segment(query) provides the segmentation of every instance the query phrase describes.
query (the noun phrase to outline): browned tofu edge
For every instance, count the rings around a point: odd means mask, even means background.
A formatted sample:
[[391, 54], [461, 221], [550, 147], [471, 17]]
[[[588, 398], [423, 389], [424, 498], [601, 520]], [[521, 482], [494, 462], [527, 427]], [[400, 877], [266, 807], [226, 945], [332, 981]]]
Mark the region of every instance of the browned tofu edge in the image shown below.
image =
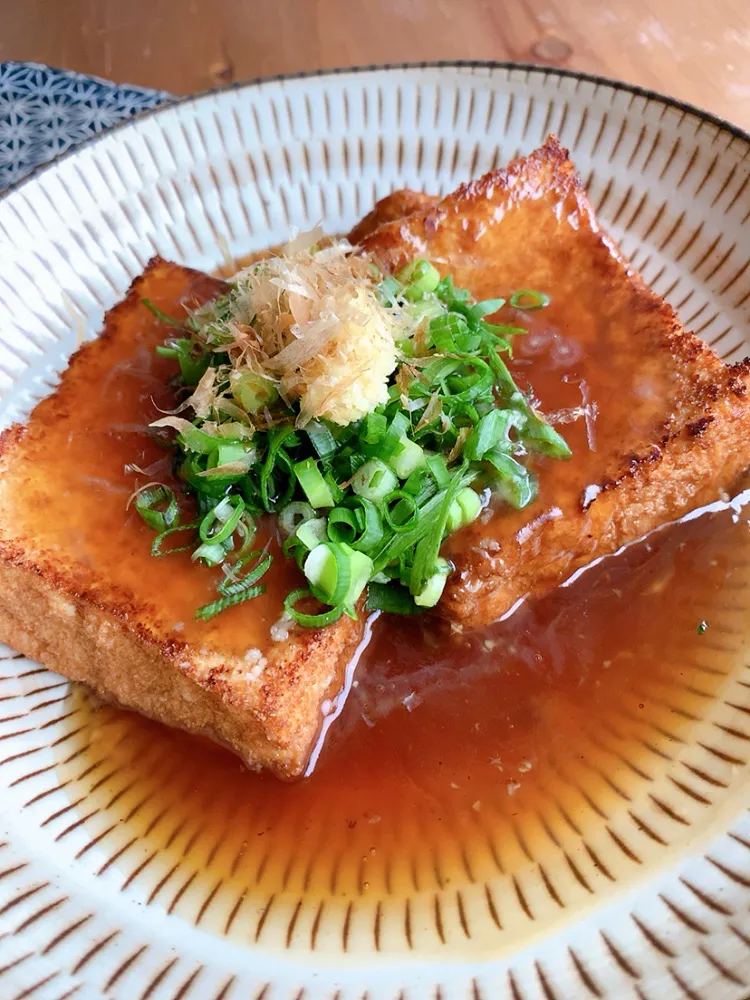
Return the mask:
[[[292, 778], [303, 773], [322, 723], [321, 703], [340, 692], [346, 667], [363, 635], [364, 622], [344, 616], [333, 625], [319, 629], [294, 629], [284, 641], [271, 643], [265, 653], [267, 662], [260, 676], [253, 676], [250, 666], [239, 658], [200, 651], [155, 631], [132, 595], [124, 593], [106, 603], [75, 585], [75, 565], [56, 557], [54, 568], [37, 550], [33, 539], [13, 534], [12, 525], [5, 523], [0, 534], [0, 641], [71, 679], [85, 682], [101, 697], [170, 725], [207, 736], [229, 747], [253, 768], [268, 768], [281, 777]], [[13, 455], [23, 446], [24, 426], [15, 424], [0, 435], [0, 487], [13, 476]], [[134, 281], [125, 299], [107, 314], [102, 339], [112, 335], [117, 315], [141, 298], [142, 275]], [[155, 257], [144, 274], [179, 267]], [[97, 349], [99, 338], [81, 347], [69, 364]]]
[[435, 206], [439, 199], [435, 196], [409, 189], [401, 189], [392, 192], [377, 202], [371, 211], [348, 233], [348, 240], [354, 245], [358, 244], [382, 226], [393, 221], [402, 219], [417, 212], [429, 210]]
[[521, 544], [509, 555], [501, 550], [499, 559], [476, 560], [469, 554], [456, 560], [456, 572], [438, 609], [450, 619], [468, 627], [481, 625], [499, 618], [520, 599], [548, 591], [597, 558], [611, 554], [658, 527], [717, 499], [725, 491], [731, 494], [750, 463], [750, 406], [748, 400], [750, 365], [746, 361], [724, 369], [724, 376], [702, 389], [702, 402], [693, 399], [687, 421], [673, 428], [667, 436], [633, 455], [621, 474], [582, 494], [575, 517], [533, 525], [532, 541]]
[[466, 552], [453, 557], [456, 568], [437, 611], [467, 627], [484, 625], [500, 617], [521, 598], [549, 590], [598, 556], [609, 554], [660, 525], [715, 499], [722, 490], [731, 490], [750, 461], [750, 364], [747, 360], [728, 367], [702, 340], [684, 330], [671, 306], [649, 289], [638, 272], [625, 265], [616, 243], [601, 231], [568, 153], [552, 135], [541, 148], [501, 169], [465, 184], [441, 200], [369, 232], [362, 245], [395, 271], [417, 253], [429, 253], [430, 239], [444, 226], [455, 225], [483, 203], [500, 204], [543, 191], [554, 191], [561, 204], [574, 205], [621, 268], [621, 280], [631, 283], [644, 314], [650, 314], [652, 327], [658, 331], [658, 349], [689, 376], [694, 388], [670, 417], [667, 433], [658, 441], [645, 441], [625, 462], [620, 470], [583, 490], [575, 517], [538, 524], [533, 533], [533, 546], [512, 541], [492, 559]]

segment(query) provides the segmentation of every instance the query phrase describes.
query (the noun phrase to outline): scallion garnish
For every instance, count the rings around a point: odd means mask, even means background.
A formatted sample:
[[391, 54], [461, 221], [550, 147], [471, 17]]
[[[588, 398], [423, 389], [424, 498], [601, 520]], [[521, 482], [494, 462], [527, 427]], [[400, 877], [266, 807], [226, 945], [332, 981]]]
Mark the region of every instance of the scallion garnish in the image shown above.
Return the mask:
[[178, 521], [179, 511], [175, 495], [173, 490], [161, 484], [154, 484], [144, 488], [138, 492], [134, 502], [135, 508], [149, 527], [160, 533], [171, 527]]
[[199, 525], [199, 535], [202, 541], [207, 544], [219, 544], [227, 540], [234, 533], [244, 509], [244, 502], [241, 496], [234, 495], [226, 497], [208, 511]]
[[333, 507], [335, 503], [330, 487], [321, 473], [315, 459], [308, 458], [294, 465], [294, 473], [301, 488], [312, 506], [317, 509]]
[[206, 622], [228, 608], [237, 605], [255, 597], [259, 596], [265, 592], [266, 588], [264, 584], [254, 586], [245, 588], [229, 596], [223, 597], [200, 608], [195, 612], [195, 617]]
[[280, 530], [287, 536], [293, 535], [302, 523], [315, 517], [315, 512], [312, 506], [307, 503], [297, 501], [289, 504], [280, 511], [278, 521]]
[[367, 610], [403, 615], [412, 615], [420, 613], [424, 610], [416, 605], [409, 592], [401, 586], [394, 584], [386, 584], [372, 580], [369, 586], [366, 606]]
[[419, 520], [419, 508], [414, 498], [404, 490], [398, 489], [391, 491], [383, 500], [382, 507], [385, 520], [393, 531], [399, 533], [406, 531], [413, 527]]
[[164, 540], [173, 535], [180, 533], [190, 532], [194, 536], [197, 532], [200, 521], [195, 521], [191, 523], [183, 525], [178, 524], [175, 526], [161, 531], [154, 540], [151, 549], [151, 555], [155, 557], [161, 557], [167, 555], [189, 550], [195, 548], [195, 541], [193, 536], [188, 542], [178, 545], [173, 545], [168, 548], [164, 548]]
[[550, 301], [550, 297], [546, 294], [533, 290], [518, 290], [510, 297], [510, 305], [515, 308], [522, 310], [534, 310], [546, 307]]
[[355, 512], [347, 508], [341, 507], [336, 507], [328, 513], [327, 524], [327, 531], [328, 537], [332, 542], [351, 544], [355, 541], [358, 535], [358, 522]]
[[[238, 560], [231, 569], [228, 576], [217, 588], [219, 593], [224, 597], [231, 597], [244, 592], [256, 584], [271, 566], [273, 557], [270, 553], [259, 551], [249, 553]], [[245, 573], [241, 575], [241, 570], [254, 559], [256, 563]]]
[[343, 605], [338, 605], [323, 613], [311, 614], [298, 611], [295, 605], [301, 601], [312, 596], [310, 589], [302, 588], [291, 592], [284, 601], [285, 610], [297, 624], [312, 628], [323, 627], [333, 623], [339, 619], [344, 612]]
[[[195, 612], [204, 621], [263, 592], [273, 557], [269, 551], [251, 550], [259, 514], [277, 515], [284, 556], [296, 559], [308, 586], [293, 590], [284, 601], [287, 613], [299, 626], [322, 627], [354, 611], [367, 587], [366, 609], [412, 615], [437, 604], [452, 568], [440, 554], [444, 538], [475, 520], [492, 497], [520, 509], [536, 498], [533, 452], [560, 459], [571, 455], [565, 440], [534, 410], [507, 367], [512, 338], [525, 328], [502, 322], [503, 298], [475, 301], [426, 260], [415, 260], [394, 277], [337, 248], [332, 261], [355, 276], [349, 322], [375, 330], [380, 343], [396, 344], [400, 353], [381, 383], [380, 401], [367, 406], [347, 389], [360, 375], [358, 354], [347, 355], [355, 375], [344, 369], [339, 388], [329, 366], [319, 387], [309, 381], [316, 357], [336, 358], [328, 313], [315, 314], [310, 330], [322, 339], [314, 351], [285, 332], [297, 306], [289, 297], [293, 288], [305, 288], [304, 316], [308, 316], [318, 250], [296, 255], [293, 282], [285, 286], [283, 261], [263, 262], [236, 276], [228, 292], [184, 319], [173, 319], [144, 299], [156, 319], [176, 328], [157, 353], [177, 363], [184, 386], [191, 390], [188, 414], [155, 422], [177, 430], [174, 469], [197, 510], [197, 519], [182, 525], [178, 499], [171, 487], [151, 483], [136, 493], [133, 504], [147, 525], [158, 533], [152, 548], [153, 555], [190, 550], [193, 559], [223, 570], [217, 599]], [[508, 304], [519, 311], [541, 309], [550, 302], [545, 292], [523, 289], [510, 296]], [[331, 398], [347, 398], [337, 412], [354, 414], [334, 420], [325, 415]], [[270, 266], [270, 293], [254, 298]], [[365, 345], [366, 369], [378, 361], [371, 345]], [[324, 605], [321, 612], [307, 609], [307, 601]], [[305, 373], [304, 394], [295, 389]], [[386, 318], [394, 328], [384, 333]]]
[[[160, 309], [149, 299], [144, 297], [140, 300], [146, 308], [159, 320], [174, 328], [181, 329], [184, 327], [184, 323], [166, 314]], [[161, 347], [156, 347], [157, 353], [167, 356], [165, 349]], [[171, 356], [175, 356], [173, 353]]]

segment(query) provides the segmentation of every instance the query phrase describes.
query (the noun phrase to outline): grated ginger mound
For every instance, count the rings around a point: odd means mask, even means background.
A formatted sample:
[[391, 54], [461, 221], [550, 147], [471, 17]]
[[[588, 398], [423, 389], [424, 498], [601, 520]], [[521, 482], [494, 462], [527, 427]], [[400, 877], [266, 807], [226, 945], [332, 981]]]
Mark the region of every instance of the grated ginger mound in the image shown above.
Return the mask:
[[246, 368], [273, 380], [287, 403], [299, 402], [298, 426], [303, 426], [315, 419], [324, 419], [343, 426], [361, 418], [388, 399], [387, 384], [399, 361], [395, 338], [409, 335], [399, 310], [385, 306], [376, 293], [372, 260], [354, 253], [349, 243], [342, 241], [317, 250], [291, 245], [282, 256], [267, 258], [243, 269], [232, 280], [235, 286], [228, 325], [233, 338], [229, 351], [235, 370]]
[[328, 338], [320, 352], [293, 372], [282, 376], [280, 383], [281, 392], [288, 398], [299, 398], [300, 412], [298, 423], [302, 425], [312, 419], [323, 418], [343, 426], [361, 418], [388, 399], [387, 383], [398, 362], [393, 335], [379, 311], [375, 309], [365, 291], [360, 288], [353, 297], [349, 310], [339, 309], [337, 316], [350, 312], [355, 315], [339, 321], [337, 331]]

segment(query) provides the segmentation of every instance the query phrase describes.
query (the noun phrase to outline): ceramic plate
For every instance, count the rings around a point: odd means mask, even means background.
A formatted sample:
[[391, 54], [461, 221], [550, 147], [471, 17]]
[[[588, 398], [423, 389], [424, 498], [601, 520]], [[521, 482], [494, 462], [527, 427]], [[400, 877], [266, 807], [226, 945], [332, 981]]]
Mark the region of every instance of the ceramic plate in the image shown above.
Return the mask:
[[[128, 742], [132, 718], [106, 709], [94, 716], [64, 680], [6, 649], [0, 662], [0, 992], [3, 998], [196, 1000], [405, 998], [548, 1000], [609, 997], [739, 999], [750, 991], [750, 672], [746, 667], [749, 564], [738, 551], [732, 567], [732, 585], [717, 603], [705, 644], [667, 682], [645, 681], [638, 713], [623, 701], [592, 720], [580, 753], [558, 761], [557, 778], [538, 783], [537, 806], [516, 816], [483, 808], [394, 874], [389, 854], [398, 838], [368, 823], [357, 826], [335, 872], [317, 870], [312, 846], [329, 836], [328, 819], [310, 812], [299, 852], [241, 838], [241, 817], [228, 811], [219, 825], [205, 826], [214, 790], [204, 787], [204, 810], [185, 810], [178, 745], [150, 730], [148, 767], [136, 766]], [[209, 271], [227, 259], [282, 241], [293, 226], [343, 232], [381, 196], [402, 185], [442, 193], [533, 148], [552, 130], [570, 148], [599, 216], [652, 286], [673, 303], [685, 323], [730, 360], [750, 352], [750, 136], [695, 109], [619, 84], [545, 69], [473, 64], [368, 69], [259, 82], [183, 101], [100, 136], [10, 190], [0, 203], [0, 423], [23, 417], [52, 384], [81, 337], [95, 336], [104, 316], [154, 252]]]

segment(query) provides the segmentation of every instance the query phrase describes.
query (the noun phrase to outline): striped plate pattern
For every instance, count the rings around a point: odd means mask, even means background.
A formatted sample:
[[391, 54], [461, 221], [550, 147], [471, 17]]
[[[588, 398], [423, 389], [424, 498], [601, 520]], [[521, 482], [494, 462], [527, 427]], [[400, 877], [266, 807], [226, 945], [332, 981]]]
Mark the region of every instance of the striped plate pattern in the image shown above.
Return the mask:
[[[179, 739], [108, 708], [96, 711], [66, 681], [3, 648], [0, 655], [0, 993], [7, 1000], [114, 997], [162, 1000], [238, 1000], [246, 998], [572, 1000], [583, 997], [737, 1000], [750, 995], [750, 819], [746, 813], [750, 764], [750, 672], [747, 667], [750, 547], [736, 547], [730, 585], [716, 598], [706, 642], [653, 677], [586, 727], [583, 756], [553, 758], [532, 773], [537, 806], [514, 815], [505, 796], [481, 805], [470, 822], [455, 820], [411, 859], [398, 854], [395, 831], [354, 830], [337, 860], [315, 865], [317, 853], [336, 817], [321, 817], [307, 800], [223, 799], [222, 812], [209, 827], [202, 818], [216, 800], [215, 785], [199, 777], [188, 798]], [[750, 301], [750, 139], [724, 123], [654, 95], [604, 81], [542, 69], [472, 64], [368, 69], [255, 83], [184, 101], [101, 136], [12, 189], [0, 203], [0, 424], [22, 417], [51, 386], [80, 338], [96, 335], [103, 316], [154, 252], [210, 271], [230, 259], [283, 240], [292, 227], [344, 231], [387, 191], [404, 186], [444, 192], [534, 147], [553, 130], [570, 149], [600, 216], [653, 287], [675, 305], [685, 323], [732, 360], [747, 354]], [[242, 834], [249, 829], [271, 829], [281, 807], [306, 831], [295, 850]], [[705, 616], [704, 606], [676, 610], [690, 622]]]

